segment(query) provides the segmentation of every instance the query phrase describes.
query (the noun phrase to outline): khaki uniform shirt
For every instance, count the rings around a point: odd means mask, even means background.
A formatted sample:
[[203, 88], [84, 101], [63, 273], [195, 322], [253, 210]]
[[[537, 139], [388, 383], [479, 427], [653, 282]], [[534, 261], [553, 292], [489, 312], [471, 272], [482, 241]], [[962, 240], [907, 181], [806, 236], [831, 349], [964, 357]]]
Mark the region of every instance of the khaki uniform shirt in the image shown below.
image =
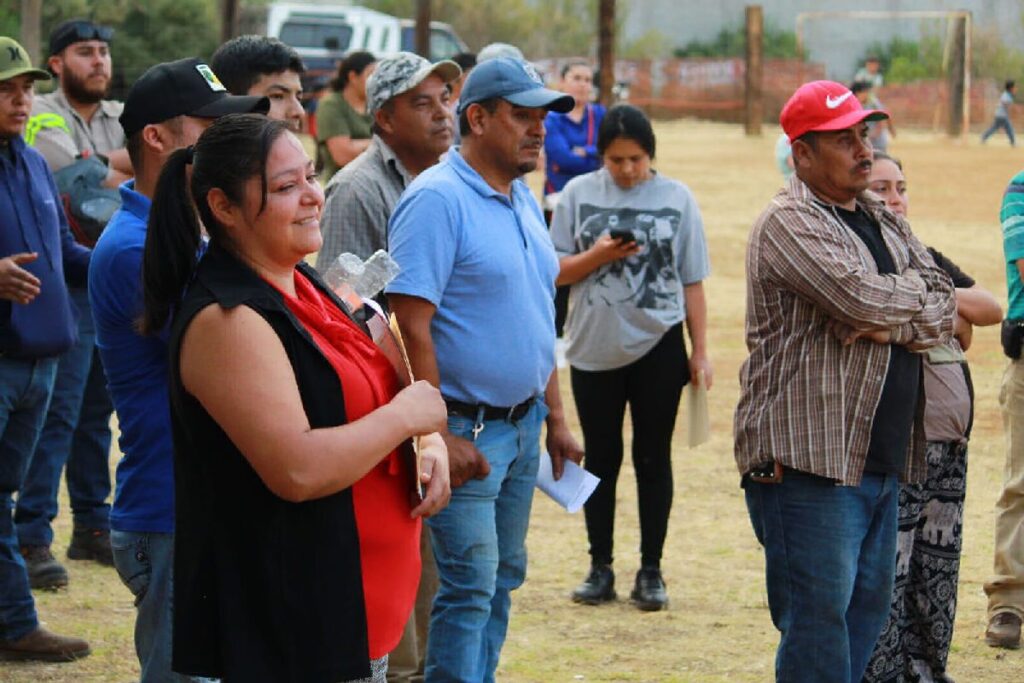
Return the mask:
[[42, 154], [53, 172], [71, 164], [77, 155], [85, 151], [102, 154], [125, 147], [125, 136], [119, 120], [124, 105], [120, 102], [104, 99], [90, 121], [86, 122], [69, 103], [62, 89], [58, 88], [55, 92], [35, 97], [24, 140]]
[[[863, 340], [844, 346], [826, 327], [834, 319], [860, 330], [893, 328], [892, 341], [918, 351], [946, 342], [952, 336], [955, 306], [953, 283], [912, 233], [908, 222], [890, 212], [869, 192], [856, 199], [878, 224], [898, 274], [880, 274], [868, 248], [827, 204], [820, 202], [795, 174], [755, 222], [749, 239], [746, 260], [747, 283], [746, 342], [750, 355], [740, 369], [740, 400], [734, 416], [735, 459], [742, 474], [756, 465], [773, 460], [792, 468], [855, 486], [861, 481], [877, 405], [881, 397], [891, 346]], [[904, 479], [917, 482], [924, 473], [923, 405], [919, 404]]]

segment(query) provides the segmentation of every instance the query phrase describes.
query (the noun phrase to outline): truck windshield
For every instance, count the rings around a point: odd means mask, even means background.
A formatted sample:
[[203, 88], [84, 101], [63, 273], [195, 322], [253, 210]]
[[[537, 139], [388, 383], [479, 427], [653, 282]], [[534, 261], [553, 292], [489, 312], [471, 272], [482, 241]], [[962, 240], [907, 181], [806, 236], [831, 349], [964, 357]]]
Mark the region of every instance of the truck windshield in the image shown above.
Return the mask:
[[301, 21], [287, 21], [282, 27], [279, 38], [283, 42], [295, 48], [310, 48], [343, 51], [347, 49], [351, 40], [353, 31], [351, 26], [347, 24], [315, 23], [311, 20], [303, 20]]

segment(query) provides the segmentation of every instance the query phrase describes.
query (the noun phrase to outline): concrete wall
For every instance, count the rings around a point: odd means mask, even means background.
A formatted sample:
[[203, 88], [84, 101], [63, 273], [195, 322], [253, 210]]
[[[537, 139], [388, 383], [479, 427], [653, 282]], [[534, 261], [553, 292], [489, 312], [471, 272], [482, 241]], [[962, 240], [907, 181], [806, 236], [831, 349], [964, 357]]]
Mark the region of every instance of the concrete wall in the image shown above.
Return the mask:
[[[886, 10], [890, 11], [941, 10], [970, 10], [978, 30], [998, 32], [1006, 44], [1018, 47], [1024, 46], [1024, 4], [1018, 0], [859, 0], [855, 3], [848, 0], [761, 0], [766, 22], [778, 28], [793, 31], [798, 13], [809, 11]], [[745, 5], [755, 4], [754, 0], [717, 0], [713, 4], [697, 0], [619, 0], [628, 7], [622, 33], [627, 40], [636, 39], [651, 30], [660, 31], [673, 46], [681, 46], [693, 40], [712, 40], [722, 28], [734, 28], [743, 25]], [[819, 21], [807, 23], [807, 56], [812, 61], [824, 64], [829, 78], [844, 81], [850, 80], [867, 46], [876, 41], [887, 42], [895, 36], [917, 39], [923, 30], [942, 31], [940, 22], [913, 20]]]

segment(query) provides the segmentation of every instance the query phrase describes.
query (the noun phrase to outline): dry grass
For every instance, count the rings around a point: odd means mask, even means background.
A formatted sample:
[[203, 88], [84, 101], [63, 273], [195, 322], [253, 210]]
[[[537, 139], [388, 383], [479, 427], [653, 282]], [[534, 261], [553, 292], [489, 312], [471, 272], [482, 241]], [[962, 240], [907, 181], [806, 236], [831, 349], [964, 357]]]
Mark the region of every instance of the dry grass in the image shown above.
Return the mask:
[[[698, 450], [687, 450], [680, 430], [674, 462], [676, 495], [664, 564], [672, 605], [665, 613], [640, 613], [623, 601], [596, 609], [570, 604], [567, 593], [583, 578], [588, 562], [582, 515], [568, 516], [543, 496], [537, 498], [529, 541], [531, 557], [529, 581], [515, 596], [512, 621], [499, 672], [501, 681], [637, 681], [758, 682], [771, 680], [776, 635], [767, 612], [761, 555], [750, 528], [732, 459], [731, 422], [737, 395], [737, 370], [743, 358], [743, 253], [749, 226], [780, 183], [772, 161], [773, 135], [747, 140], [739, 127], [691, 122], [659, 124], [659, 170], [690, 184], [703, 210], [714, 271], [708, 285], [712, 350], [717, 380], [711, 395], [713, 439]], [[903, 131], [893, 149], [905, 161], [911, 188], [911, 214], [916, 233], [926, 242], [946, 253], [985, 287], [1005, 298], [998, 216], [1000, 197], [1008, 179], [1024, 164], [1019, 154], [999, 139], [986, 147]], [[1004, 362], [995, 329], [978, 330], [970, 356], [977, 395], [977, 419], [972, 444], [958, 622], [949, 666], [952, 677], [973, 683], [1003, 683], [1022, 680], [1024, 653], [990, 649], [984, 644], [985, 598], [981, 586], [991, 569], [993, 524], [992, 507], [1000, 491], [1003, 449], [997, 394]], [[70, 562], [71, 586], [65, 593], [36, 595], [41, 616], [52, 628], [89, 637], [94, 656], [75, 664], [0, 666], [0, 681], [128, 681], [138, 674], [132, 643], [133, 610], [130, 596], [111, 571], [86, 563]], [[627, 463], [619, 491], [617, 550], [620, 594], [628, 591], [638, 562], [638, 526], [632, 468]], [[58, 520], [56, 547], [63, 551], [69, 535], [67, 512]], [[562, 386], [570, 406], [567, 381]]]

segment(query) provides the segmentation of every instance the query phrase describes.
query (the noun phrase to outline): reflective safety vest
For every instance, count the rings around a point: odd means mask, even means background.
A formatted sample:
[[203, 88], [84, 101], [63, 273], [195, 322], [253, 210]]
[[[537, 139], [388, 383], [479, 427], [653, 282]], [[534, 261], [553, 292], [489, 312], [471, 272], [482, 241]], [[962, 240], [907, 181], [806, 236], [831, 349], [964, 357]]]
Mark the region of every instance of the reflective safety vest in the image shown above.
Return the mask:
[[71, 132], [64, 118], [58, 114], [50, 112], [46, 112], [30, 117], [27, 123], [24, 139], [28, 145], [34, 146], [36, 138], [40, 131], [50, 128], [60, 128], [71, 136]]

